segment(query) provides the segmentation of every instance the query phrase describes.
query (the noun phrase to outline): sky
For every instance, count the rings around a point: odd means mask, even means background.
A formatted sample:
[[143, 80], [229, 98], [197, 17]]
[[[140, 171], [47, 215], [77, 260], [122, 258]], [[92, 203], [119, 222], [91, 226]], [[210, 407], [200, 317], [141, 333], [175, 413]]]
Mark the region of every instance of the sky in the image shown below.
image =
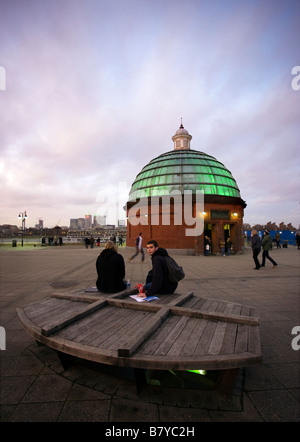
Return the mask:
[[300, 222], [299, 198], [300, 130], [300, 51], [299, 0], [121, 0], [0, 0], [0, 183], [1, 201], [0, 224], [21, 225], [18, 214], [27, 211], [26, 227], [33, 226], [42, 218], [46, 227], [69, 226], [70, 219], [83, 217], [87, 214], [106, 215], [108, 224], [125, 218], [124, 206], [135, 177], [148, 162], [163, 153], [173, 149], [172, 137], [182, 122], [192, 136], [191, 147], [214, 157], [231, 171], [247, 204], [243, 221], [250, 224], [273, 222], [292, 223], [297, 229]]

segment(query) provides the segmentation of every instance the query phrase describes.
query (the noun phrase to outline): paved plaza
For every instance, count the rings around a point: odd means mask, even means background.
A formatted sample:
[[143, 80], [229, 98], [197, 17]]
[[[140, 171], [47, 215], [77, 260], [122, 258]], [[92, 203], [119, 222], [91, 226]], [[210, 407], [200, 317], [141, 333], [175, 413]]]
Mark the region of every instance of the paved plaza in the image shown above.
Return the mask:
[[[25, 331], [16, 314], [16, 308], [25, 306], [48, 296], [55, 291], [83, 291], [88, 287], [95, 286], [96, 278], [95, 262], [100, 248], [89, 249], [79, 246], [68, 245], [60, 247], [0, 248], [1, 294], [1, 308], [0, 325], [6, 330], [6, 350], [0, 350], [1, 377], [0, 410], [1, 422], [65, 422], [69, 421], [122, 422], [186, 423], [191, 422], [300, 422], [300, 351], [292, 349], [292, 340], [299, 347], [300, 341], [292, 332], [293, 327], [300, 326], [299, 301], [299, 287], [300, 251], [291, 245], [286, 249], [275, 249], [269, 254], [279, 263], [275, 269], [268, 260], [264, 269], [255, 270], [250, 249], [245, 249], [242, 254], [230, 256], [174, 256], [185, 271], [187, 277], [179, 284], [177, 292], [184, 293], [192, 291], [195, 295], [240, 303], [257, 308], [259, 312], [262, 353], [262, 364], [240, 370], [231, 399], [222, 398], [213, 391], [147, 387], [137, 396], [134, 381], [113, 375], [110, 370], [103, 372], [94, 364], [78, 360], [66, 371], [62, 368], [56, 352], [35, 342]], [[139, 255], [129, 263], [132, 250], [120, 248], [126, 264], [126, 278], [131, 280], [131, 287], [144, 280], [152, 264], [149, 257], [142, 263]]]

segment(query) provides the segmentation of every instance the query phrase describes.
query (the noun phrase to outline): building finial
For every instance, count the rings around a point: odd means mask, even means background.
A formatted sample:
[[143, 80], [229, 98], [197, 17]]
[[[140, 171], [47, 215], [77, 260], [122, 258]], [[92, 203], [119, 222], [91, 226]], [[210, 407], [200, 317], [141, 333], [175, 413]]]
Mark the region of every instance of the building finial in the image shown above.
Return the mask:
[[184, 127], [182, 121], [182, 116], [181, 119], [181, 123], [180, 127], [176, 132], [172, 139], [174, 143], [174, 150], [183, 149], [187, 150], [190, 149], [190, 141], [192, 137]]

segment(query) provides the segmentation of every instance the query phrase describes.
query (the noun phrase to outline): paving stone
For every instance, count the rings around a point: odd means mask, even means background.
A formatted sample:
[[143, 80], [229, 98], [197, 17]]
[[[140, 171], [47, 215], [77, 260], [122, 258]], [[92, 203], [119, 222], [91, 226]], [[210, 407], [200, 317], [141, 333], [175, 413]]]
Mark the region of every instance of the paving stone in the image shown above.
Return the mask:
[[113, 398], [112, 401], [109, 422], [159, 422], [158, 413], [158, 406], [153, 404], [145, 403], [123, 399]]

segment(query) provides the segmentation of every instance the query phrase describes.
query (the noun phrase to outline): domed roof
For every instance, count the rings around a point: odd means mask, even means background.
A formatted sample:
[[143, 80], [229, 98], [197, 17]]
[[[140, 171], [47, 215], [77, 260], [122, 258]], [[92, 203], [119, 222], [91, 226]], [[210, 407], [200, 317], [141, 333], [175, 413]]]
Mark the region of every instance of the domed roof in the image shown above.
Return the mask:
[[187, 130], [181, 125], [179, 129], [176, 131], [175, 135], [178, 135], [189, 134]]
[[204, 195], [210, 195], [234, 197], [240, 198], [240, 192], [237, 184], [230, 171], [221, 163], [213, 157], [202, 152], [190, 149], [175, 149], [159, 156], [150, 161], [141, 171], [137, 176], [132, 185], [129, 196], [129, 201], [134, 201], [138, 198], [161, 195], [167, 195], [174, 191], [179, 191], [182, 193], [186, 190], [190, 190], [194, 193], [198, 190], [204, 191]]

